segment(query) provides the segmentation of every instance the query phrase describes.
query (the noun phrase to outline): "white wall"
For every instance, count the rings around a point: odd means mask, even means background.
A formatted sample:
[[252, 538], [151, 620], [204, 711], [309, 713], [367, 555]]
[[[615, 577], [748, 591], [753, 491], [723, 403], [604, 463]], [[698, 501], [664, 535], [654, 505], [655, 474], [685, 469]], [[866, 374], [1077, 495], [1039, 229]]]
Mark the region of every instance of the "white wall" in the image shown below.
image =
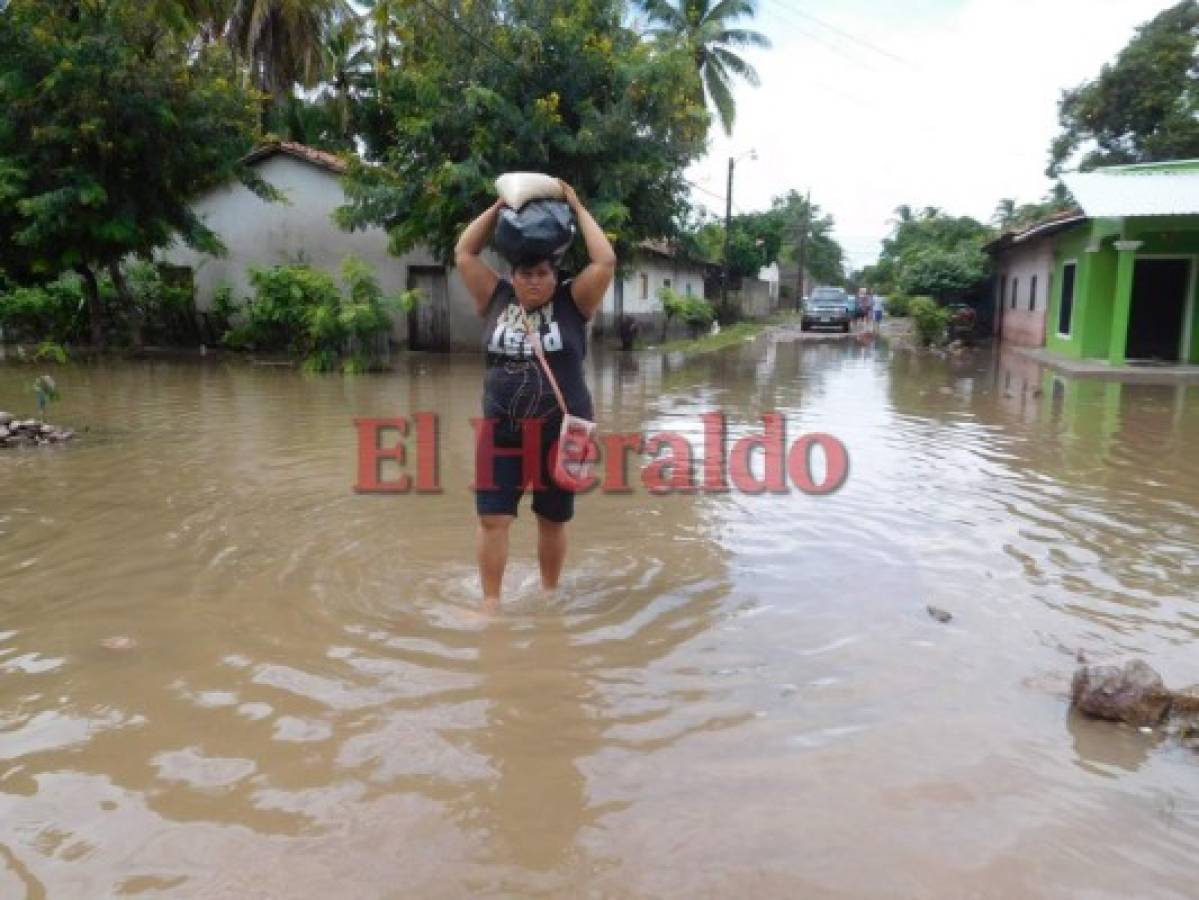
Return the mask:
[[[704, 293], [704, 269], [700, 266], [682, 263], [652, 254], [638, 254], [626, 268], [623, 301], [625, 315], [646, 316], [662, 313], [662, 306], [658, 294], [661, 289], [668, 286], [680, 295], [686, 296], [689, 288], [692, 296], [702, 298]], [[609, 317], [615, 315], [615, 282], [607, 291], [601, 309]], [[646, 289], [643, 296], [643, 275]]]
[[[228, 252], [224, 257], [214, 258], [177, 245], [162, 254], [163, 261], [194, 269], [197, 307], [201, 311], [210, 308], [214, 292], [223, 285], [229, 285], [237, 302], [251, 293], [246, 269], [301, 262], [337, 275], [343, 258], [354, 254], [372, 266], [384, 291], [396, 294], [406, 289], [408, 265], [437, 265], [431, 254], [423, 247], [396, 258], [388, 252], [388, 236], [380, 227], [350, 232], [341, 230], [331, 219], [334, 210], [345, 203], [338, 174], [280, 153], [265, 159], [255, 167], [259, 175], [285, 194], [289, 203], [266, 203], [237, 182], [210, 191], [193, 205], [194, 212], [223, 240]], [[481, 329], [470, 298], [461, 281], [452, 270], [446, 275], [449, 294], [451, 342], [456, 349], [478, 347]], [[397, 341], [405, 340], [407, 327], [403, 315], [396, 315], [392, 335]]]

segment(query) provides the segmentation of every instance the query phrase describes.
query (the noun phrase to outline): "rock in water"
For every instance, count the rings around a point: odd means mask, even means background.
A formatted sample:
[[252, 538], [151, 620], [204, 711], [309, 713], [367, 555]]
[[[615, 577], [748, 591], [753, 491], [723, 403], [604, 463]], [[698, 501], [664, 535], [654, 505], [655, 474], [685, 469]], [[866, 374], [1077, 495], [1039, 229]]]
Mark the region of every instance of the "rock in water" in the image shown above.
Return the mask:
[[948, 623], [953, 617], [951, 613], [945, 610], [932, 605], [927, 605], [927, 612], [932, 618], [941, 623]]
[[1141, 660], [1131, 660], [1121, 668], [1113, 666], [1084, 666], [1078, 669], [1073, 677], [1071, 694], [1073, 704], [1081, 711], [1097, 718], [1124, 722], [1136, 726], [1153, 726], [1161, 722], [1171, 705], [1172, 695], [1157, 672]]
[[10, 414], [6, 412], [0, 411], [0, 425], [8, 426], [13, 421], [14, 417]]
[[1199, 685], [1193, 685], [1174, 692], [1172, 697], [1171, 714], [1178, 715], [1199, 717]]

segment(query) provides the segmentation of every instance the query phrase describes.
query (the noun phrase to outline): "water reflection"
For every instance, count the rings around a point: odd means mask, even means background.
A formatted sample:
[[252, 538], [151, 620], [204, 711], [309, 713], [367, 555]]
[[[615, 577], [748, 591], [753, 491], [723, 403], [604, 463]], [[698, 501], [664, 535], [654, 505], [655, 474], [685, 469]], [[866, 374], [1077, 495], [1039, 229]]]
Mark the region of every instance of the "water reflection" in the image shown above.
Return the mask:
[[[817, 429], [840, 436], [852, 454], [851, 480], [835, 495], [591, 495], [580, 501], [567, 580], [559, 596], [540, 594], [528, 512], [516, 526], [505, 615], [480, 617], [470, 545], [470, 418], [478, 411], [479, 360], [409, 354], [384, 378], [315, 378], [233, 364], [108, 364], [66, 369], [59, 419], [91, 429], [76, 446], [0, 457], [0, 896], [99, 896], [140, 891], [187, 896], [322, 896], [347, 889], [364, 896], [582, 893], [679, 896], [760, 888], [760, 894], [887, 893], [899, 877], [913, 895], [962, 896], [981, 870], [1016, 894], [1039, 889], [1027, 872], [1059, 871], [1062, 891], [1180, 892], [1199, 846], [1194, 760], [1136, 732], [1068, 717], [1063, 689], [1079, 647], [1097, 662], [1145, 654], [1172, 684], [1195, 683], [1193, 642], [1199, 635], [1199, 390], [1066, 379], [1020, 357], [981, 351], [943, 359], [903, 351], [874, 336], [814, 340], [782, 332], [714, 354], [594, 354], [589, 374], [604, 431], [676, 431], [700, 441], [703, 412], [725, 411], [731, 439], [760, 430], [763, 412], [783, 412], [791, 438]], [[399, 498], [354, 495], [354, 416], [402, 415], [425, 409], [440, 413], [444, 494]], [[25, 370], [0, 368], [0, 408], [21, 403]], [[1085, 848], [1087, 866], [1061, 868], [1062, 848]], [[1171, 797], [1170, 830], [1146, 811]], [[927, 617], [929, 602], [955, 613], [948, 627]]]

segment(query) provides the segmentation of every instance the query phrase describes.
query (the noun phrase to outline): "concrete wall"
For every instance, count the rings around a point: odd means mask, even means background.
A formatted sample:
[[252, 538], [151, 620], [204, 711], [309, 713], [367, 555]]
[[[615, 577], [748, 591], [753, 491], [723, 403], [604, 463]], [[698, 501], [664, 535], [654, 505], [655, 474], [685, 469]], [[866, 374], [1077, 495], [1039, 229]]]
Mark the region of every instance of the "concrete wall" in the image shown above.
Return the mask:
[[743, 317], [750, 319], [757, 319], [764, 318], [772, 313], [775, 307], [772, 285], [768, 282], [753, 278], [742, 278], [740, 291], [735, 292], [736, 302]]
[[1045, 344], [1046, 314], [1054, 278], [1054, 243], [1051, 237], [1013, 245], [996, 260], [995, 288], [1001, 311], [1001, 340], [1007, 343], [1020, 346], [1039, 347]]
[[[342, 231], [331, 219], [334, 210], [345, 203], [337, 174], [284, 154], [275, 154], [255, 166], [258, 174], [285, 194], [290, 203], [266, 203], [237, 182], [210, 191], [194, 204], [194, 211], [220, 236], [228, 251], [226, 257], [211, 257], [177, 245], [161, 254], [162, 261], [193, 269], [198, 311], [210, 309], [213, 295], [223, 285], [230, 285], [236, 302], [251, 294], [247, 271], [251, 267], [266, 267], [279, 264], [303, 263], [337, 274], [343, 258], [354, 254], [373, 267], [383, 289], [395, 294], [408, 288], [408, 266], [437, 266], [430, 252], [421, 248], [397, 258], [388, 252], [388, 236], [379, 227], [355, 232]], [[451, 346], [458, 350], [478, 348], [481, 337], [481, 325], [464, 285], [452, 270], [447, 273]], [[395, 315], [391, 338], [400, 343], [407, 339], [406, 316]]]

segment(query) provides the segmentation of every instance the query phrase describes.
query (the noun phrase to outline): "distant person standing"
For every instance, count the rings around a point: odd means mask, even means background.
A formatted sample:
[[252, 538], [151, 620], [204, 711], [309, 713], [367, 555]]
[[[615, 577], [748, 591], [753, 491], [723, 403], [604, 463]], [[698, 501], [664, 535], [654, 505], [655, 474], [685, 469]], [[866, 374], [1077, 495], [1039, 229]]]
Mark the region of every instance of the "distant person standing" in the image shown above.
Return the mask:
[[873, 329], [876, 334], [880, 331], [884, 311], [883, 298], [876, 295], [871, 297], [872, 303], [872, 309]]

